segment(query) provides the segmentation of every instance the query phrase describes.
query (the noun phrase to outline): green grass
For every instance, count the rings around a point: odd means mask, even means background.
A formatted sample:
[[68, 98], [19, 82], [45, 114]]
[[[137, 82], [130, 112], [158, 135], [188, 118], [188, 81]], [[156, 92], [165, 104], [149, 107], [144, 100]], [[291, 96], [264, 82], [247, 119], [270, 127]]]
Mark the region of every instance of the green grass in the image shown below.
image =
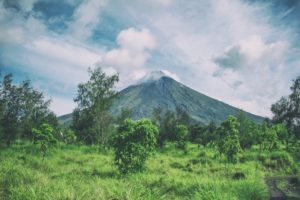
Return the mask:
[[[124, 176], [120, 175], [113, 163], [113, 152], [109, 150], [102, 150], [95, 146], [73, 145], [62, 145], [49, 151], [43, 163], [37, 147], [30, 144], [19, 144], [6, 149], [0, 149], [0, 199], [26, 200], [61, 199], [125, 199], [193, 199], [216, 200], [220, 199], [237, 200], [253, 200], [268, 199], [268, 191], [264, 180], [265, 176], [286, 175], [298, 173], [297, 164], [289, 154], [283, 151], [268, 153], [261, 153], [257, 150], [243, 152], [239, 163], [233, 164], [227, 163], [225, 158], [217, 153], [214, 149], [206, 148], [198, 149], [196, 145], [189, 144], [187, 155], [177, 149], [171, 144], [151, 157], [146, 164], [145, 172]], [[233, 177], [237, 172], [245, 174], [245, 179], [234, 179]]]

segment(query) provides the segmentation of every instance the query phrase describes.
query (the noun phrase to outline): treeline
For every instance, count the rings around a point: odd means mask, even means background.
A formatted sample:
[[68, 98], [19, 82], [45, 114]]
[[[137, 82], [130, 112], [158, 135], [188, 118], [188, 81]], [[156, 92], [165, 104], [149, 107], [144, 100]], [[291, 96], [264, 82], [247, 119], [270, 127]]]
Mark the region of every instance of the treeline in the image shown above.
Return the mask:
[[13, 74], [2, 75], [0, 74], [1, 79], [0, 86], [0, 144], [3, 145], [9, 146], [13, 143], [18, 139], [26, 139], [33, 140], [34, 135], [31, 128], [37, 128], [45, 123], [49, 124], [54, 127], [58, 127], [58, 122], [57, 118], [53, 112], [49, 109], [50, 101], [45, 99], [43, 93], [33, 88], [30, 81], [26, 80], [17, 85], [13, 83]]
[[159, 107], [153, 109], [152, 118], [135, 121], [131, 120], [132, 114], [131, 109], [123, 108], [119, 116], [113, 117], [109, 110], [114, 98], [118, 95], [114, 87], [119, 79], [118, 75], [107, 76], [100, 68], [89, 69], [89, 81], [79, 84], [77, 94], [74, 100], [78, 105], [73, 112], [72, 124], [69, 128], [59, 124], [57, 118], [49, 109], [50, 101], [45, 99], [43, 94], [32, 87], [30, 81], [23, 81], [20, 85], [13, 84], [12, 75], [10, 74], [3, 76], [0, 87], [0, 141], [2, 145], [8, 146], [20, 139], [28, 140], [40, 145], [40, 149], [44, 159], [48, 147], [52, 146], [59, 141], [66, 143], [81, 143], [89, 145], [97, 145], [107, 148], [113, 148], [115, 152], [115, 162], [119, 169], [123, 173], [138, 171], [142, 170], [145, 161], [155, 149], [163, 148], [167, 142], [175, 143], [177, 148], [188, 154], [187, 143], [192, 142], [204, 147], [208, 146], [216, 149], [227, 158], [229, 162], [237, 162], [239, 153], [254, 146], [258, 147], [263, 151], [269, 151], [283, 146], [287, 149], [292, 148], [299, 141], [300, 135], [300, 76], [295, 80], [291, 88], [292, 93], [288, 97], [284, 97], [272, 106], [273, 118], [261, 124], [255, 123], [246, 118], [242, 111], [235, 116], [229, 116], [222, 124], [211, 123], [207, 125], [193, 123], [184, 108], [179, 107], [174, 111], [169, 111]]

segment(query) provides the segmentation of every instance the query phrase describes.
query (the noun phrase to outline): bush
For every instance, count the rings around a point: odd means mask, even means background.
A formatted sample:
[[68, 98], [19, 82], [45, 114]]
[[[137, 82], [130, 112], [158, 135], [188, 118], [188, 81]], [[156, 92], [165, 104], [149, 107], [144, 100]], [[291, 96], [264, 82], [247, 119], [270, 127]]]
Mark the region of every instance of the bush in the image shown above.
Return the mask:
[[43, 160], [44, 160], [46, 153], [49, 147], [57, 143], [57, 141], [53, 136], [53, 127], [48, 124], [42, 124], [42, 125], [39, 130], [34, 128], [33, 127], [32, 132], [34, 135], [34, 142], [35, 144], [39, 143], [40, 145], [40, 149], [42, 156]]
[[177, 143], [177, 147], [182, 150], [186, 153], [187, 153], [187, 143], [186, 138], [188, 134], [188, 130], [187, 126], [183, 125], [177, 125], [175, 129], [175, 135]]
[[218, 142], [218, 144], [219, 152], [224, 154], [230, 162], [236, 162], [237, 160], [237, 156], [241, 149], [238, 136], [239, 132], [237, 128], [239, 124], [237, 120], [234, 116], [229, 116], [222, 124], [219, 130], [221, 139]]
[[120, 172], [124, 174], [133, 172], [142, 171], [145, 162], [148, 157], [153, 151], [155, 147], [157, 141], [158, 129], [155, 125], [153, 125], [151, 121], [147, 119], [142, 119], [136, 122], [129, 119], [126, 119], [123, 123], [118, 129], [117, 133], [112, 140], [113, 144], [113, 148], [115, 149], [115, 162]]

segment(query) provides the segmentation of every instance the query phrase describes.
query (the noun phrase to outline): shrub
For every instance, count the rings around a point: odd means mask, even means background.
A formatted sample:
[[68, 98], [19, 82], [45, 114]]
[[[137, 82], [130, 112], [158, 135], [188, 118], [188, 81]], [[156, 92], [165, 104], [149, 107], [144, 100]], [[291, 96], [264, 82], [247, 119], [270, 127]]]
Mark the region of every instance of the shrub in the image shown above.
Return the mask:
[[115, 149], [115, 163], [121, 173], [125, 174], [127, 173], [141, 171], [143, 168], [145, 162], [148, 157], [153, 151], [155, 147], [157, 141], [158, 129], [155, 125], [153, 125], [151, 121], [147, 119], [142, 119], [138, 121], [133, 121], [127, 118], [123, 123], [118, 129], [117, 133], [112, 140], [113, 144], [113, 148]]
[[175, 129], [175, 133], [177, 142], [177, 147], [182, 150], [186, 153], [187, 153], [187, 143], [186, 138], [188, 134], [188, 130], [187, 126], [183, 125], [177, 125]]
[[237, 128], [239, 124], [237, 120], [234, 116], [229, 116], [222, 124], [219, 130], [221, 137], [221, 138], [218, 142], [218, 146], [220, 153], [224, 153], [228, 160], [228, 161], [232, 162], [236, 162], [237, 160], [237, 156], [241, 149], [238, 136], [239, 132]]
[[49, 147], [57, 143], [57, 141], [53, 136], [53, 127], [48, 124], [42, 124], [39, 130], [34, 128], [33, 127], [32, 132], [34, 136], [34, 142], [35, 144], [39, 143], [40, 145], [40, 149], [42, 156], [43, 160], [44, 160], [46, 153]]

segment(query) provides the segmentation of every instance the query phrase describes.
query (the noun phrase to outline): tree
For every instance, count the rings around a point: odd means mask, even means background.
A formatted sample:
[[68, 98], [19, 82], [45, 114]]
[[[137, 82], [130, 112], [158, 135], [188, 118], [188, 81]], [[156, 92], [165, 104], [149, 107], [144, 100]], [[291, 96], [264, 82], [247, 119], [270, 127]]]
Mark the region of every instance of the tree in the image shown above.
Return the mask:
[[236, 117], [232, 116], [229, 116], [221, 125], [219, 129], [220, 139], [218, 143], [219, 152], [225, 154], [225, 155], [230, 162], [236, 162], [237, 160], [237, 156], [241, 149], [238, 134], [239, 136], [239, 133], [238, 128], [239, 124]]
[[176, 125], [175, 133], [176, 135], [177, 147], [182, 150], [186, 153], [187, 153], [187, 141], [188, 129], [186, 125], [183, 125], [179, 124], [181, 125]]
[[124, 108], [123, 109], [122, 107], [121, 112], [119, 116], [117, 116], [116, 121], [117, 124], [122, 124], [124, 120], [132, 117], [133, 111], [130, 109], [126, 107]]
[[201, 142], [204, 146], [209, 145], [214, 145], [217, 140], [218, 142], [219, 136], [217, 132], [218, 128], [215, 122], [211, 121], [208, 125], [204, 127], [204, 129], [202, 137]]
[[117, 94], [114, 89], [115, 83], [119, 80], [118, 75], [107, 76], [99, 67], [94, 69], [89, 68], [88, 73], [89, 71], [90, 79], [86, 83], [78, 84], [78, 90], [77, 95], [74, 100], [78, 105], [73, 112], [73, 119], [72, 126], [76, 133], [78, 139], [83, 141], [88, 144], [106, 144], [108, 137], [109, 131], [111, 127], [113, 119], [109, 112], [113, 99]]
[[8, 74], [3, 77], [2, 83], [0, 85], [0, 108], [1, 112], [0, 117], [0, 125], [2, 132], [0, 140], [8, 146], [18, 138], [22, 138], [31, 139], [33, 138], [31, 131], [32, 127], [38, 127], [44, 123], [48, 123], [55, 127], [59, 124], [58, 123], [56, 116], [49, 110], [50, 100], [45, 100], [43, 93], [36, 90], [31, 86], [31, 82], [28, 80], [23, 82], [19, 85], [13, 84], [13, 78], [12, 74]]
[[42, 124], [40, 128], [39, 129], [33, 128], [32, 127], [32, 131], [34, 136], [34, 143], [36, 144], [40, 144], [40, 149], [43, 161], [45, 159], [46, 153], [50, 146], [52, 146], [57, 143], [57, 140], [54, 138], [53, 133], [53, 128], [51, 125], [47, 124]]
[[72, 130], [68, 127], [64, 127], [60, 128], [59, 132], [59, 136], [60, 140], [61, 140], [65, 143], [67, 144], [71, 144], [76, 142], [76, 137], [74, 131]]
[[0, 97], [0, 101], [2, 112], [1, 122], [0, 122], [2, 129], [2, 136], [1, 140], [8, 146], [14, 141], [16, 140], [19, 135], [20, 126], [19, 126], [21, 106], [20, 99], [20, 89], [16, 86], [12, 84], [12, 74], [8, 74], [3, 77], [3, 80], [1, 86]]
[[190, 118], [187, 112], [181, 107], [176, 107], [176, 111], [174, 112], [170, 110], [164, 110], [160, 107], [157, 107], [153, 109], [153, 115], [154, 119], [153, 120], [159, 127], [158, 146], [161, 147], [168, 141], [176, 141], [176, 132], [175, 134], [176, 129], [176, 125], [180, 124], [188, 126], [190, 122]]
[[300, 76], [293, 81], [293, 84], [290, 89], [291, 89], [291, 94], [287, 97], [283, 97], [277, 102], [271, 106], [271, 111], [272, 111], [274, 115], [273, 119], [272, 119], [274, 123], [283, 123], [287, 128], [289, 132], [294, 134], [297, 138], [300, 138]]
[[159, 128], [159, 132], [158, 139], [157, 143], [159, 147], [163, 147], [167, 141], [175, 140], [175, 131], [176, 121], [176, 117], [175, 113], [169, 110], [168, 110], [164, 112], [162, 108], [158, 107], [153, 110], [154, 122], [157, 124]]
[[274, 127], [268, 127], [268, 126], [265, 122], [262, 126], [262, 129], [260, 135], [260, 148], [261, 150], [265, 150], [270, 151], [276, 149], [278, 147], [279, 139], [278, 141], [278, 136]]
[[120, 172], [125, 174], [128, 173], [140, 171], [143, 169], [146, 160], [149, 156], [154, 150], [156, 145], [157, 139], [158, 129], [150, 120], [146, 119], [142, 119], [138, 121], [135, 121], [128, 119], [123, 122], [123, 124], [118, 127], [117, 134], [113, 137], [112, 141], [113, 147], [115, 151], [115, 162]]
[[256, 124], [250, 120], [246, 117], [244, 112], [242, 111], [238, 113], [237, 118], [239, 125], [238, 127], [240, 144], [242, 148], [243, 149], [247, 149], [249, 148], [256, 143], [258, 143], [257, 138], [257, 137], [259, 134], [260, 129], [258, 124]]

